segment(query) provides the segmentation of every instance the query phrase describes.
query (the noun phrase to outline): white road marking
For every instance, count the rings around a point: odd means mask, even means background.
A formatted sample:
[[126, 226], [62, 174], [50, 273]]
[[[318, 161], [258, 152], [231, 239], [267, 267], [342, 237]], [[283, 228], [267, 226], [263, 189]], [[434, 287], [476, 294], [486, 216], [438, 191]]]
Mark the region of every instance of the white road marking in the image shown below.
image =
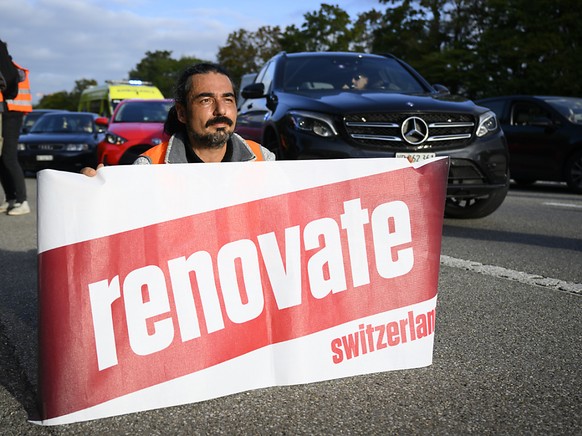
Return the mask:
[[440, 255], [440, 259], [441, 265], [463, 269], [494, 277], [508, 279], [530, 285], [540, 286], [578, 295], [582, 295], [582, 284], [570, 282], [548, 277], [512, 270], [497, 266], [491, 265], [486, 265], [478, 262], [465, 260], [444, 255]]
[[563, 207], [578, 208], [582, 209], [582, 205], [569, 203], [548, 202], [547, 202], [544, 202], [543, 205], [552, 206]]

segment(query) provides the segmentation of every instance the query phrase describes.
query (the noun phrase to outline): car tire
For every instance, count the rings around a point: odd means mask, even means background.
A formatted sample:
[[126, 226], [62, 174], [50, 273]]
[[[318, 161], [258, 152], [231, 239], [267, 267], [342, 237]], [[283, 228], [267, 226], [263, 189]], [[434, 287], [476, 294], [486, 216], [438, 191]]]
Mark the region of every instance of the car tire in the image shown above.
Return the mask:
[[277, 160], [282, 160], [283, 158], [280, 145], [276, 134], [274, 130], [269, 128], [265, 130], [263, 137], [262, 144], [263, 146], [275, 154]]
[[566, 168], [566, 181], [569, 189], [578, 194], [582, 194], [582, 151], [579, 151], [573, 155], [569, 161]]
[[484, 197], [468, 198], [447, 197], [445, 205], [445, 218], [470, 219], [482, 218], [489, 215], [498, 209], [503, 202], [507, 194], [509, 187], [509, 182], [504, 186], [506, 187], [497, 190]]

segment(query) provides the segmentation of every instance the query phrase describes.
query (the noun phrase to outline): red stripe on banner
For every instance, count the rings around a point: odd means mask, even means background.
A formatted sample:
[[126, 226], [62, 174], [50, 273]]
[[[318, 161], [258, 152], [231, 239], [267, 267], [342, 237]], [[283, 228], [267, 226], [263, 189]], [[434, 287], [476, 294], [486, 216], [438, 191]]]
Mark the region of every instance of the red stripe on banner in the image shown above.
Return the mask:
[[44, 419], [60, 416], [209, 367], [269, 345], [299, 338], [349, 321], [431, 299], [437, 291], [447, 160], [440, 160], [417, 169], [409, 168], [263, 199], [50, 250], [39, 255], [41, 392]]

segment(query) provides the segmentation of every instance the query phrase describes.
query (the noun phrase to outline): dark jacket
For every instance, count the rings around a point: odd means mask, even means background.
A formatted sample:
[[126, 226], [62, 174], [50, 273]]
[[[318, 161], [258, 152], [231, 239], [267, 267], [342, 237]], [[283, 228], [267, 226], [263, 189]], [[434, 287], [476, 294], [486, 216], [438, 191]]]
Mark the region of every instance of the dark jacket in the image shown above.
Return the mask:
[[1, 90], [2, 94], [2, 101], [0, 104], [0, 111], [6, 110], [5, 101], [7, 99], [14, 99], [18, 94], [18, 90], [19, 74], [17, 69], [14, 65], [8, 51], [6, 44], [0, 40], [0, 74], [2, 75], [4, 84]]

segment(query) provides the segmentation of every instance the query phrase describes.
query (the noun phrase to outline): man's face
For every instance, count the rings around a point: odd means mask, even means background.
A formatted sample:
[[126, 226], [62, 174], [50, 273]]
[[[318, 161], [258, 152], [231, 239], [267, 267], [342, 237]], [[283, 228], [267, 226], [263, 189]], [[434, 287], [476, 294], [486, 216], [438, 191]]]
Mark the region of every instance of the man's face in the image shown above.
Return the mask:
[[234, 131], [237, 114], [236, 100], [232, 84], [229, 78], [222, 74], [212, 72], [205, 74], [199, 74], [192, 76], [192, 86], [188, 96], [186, 108], [180, 104], [176, 105], [178, 119], [186, 125], [189, 138], [194, 148], [220, 148], [224, 146]]
[[368, 77], [363, 74], [358, 74], [352, 78], [352, 88], [357, 89], [364, 89], [366, 86], [368, 82]]

